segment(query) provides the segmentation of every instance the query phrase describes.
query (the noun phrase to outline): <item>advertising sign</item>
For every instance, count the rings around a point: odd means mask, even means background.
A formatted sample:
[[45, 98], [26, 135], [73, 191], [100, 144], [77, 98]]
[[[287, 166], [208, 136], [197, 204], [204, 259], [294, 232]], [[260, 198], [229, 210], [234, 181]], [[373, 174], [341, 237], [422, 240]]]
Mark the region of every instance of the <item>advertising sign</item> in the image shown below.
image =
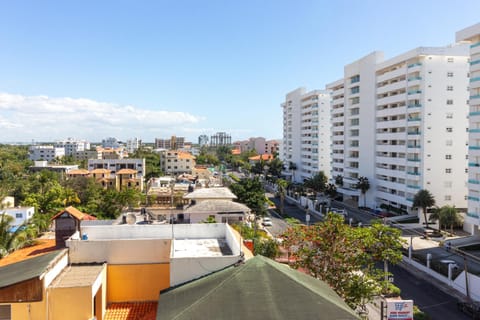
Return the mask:
[[413, 320], [413, 300], [387, 300], [387, 320]]

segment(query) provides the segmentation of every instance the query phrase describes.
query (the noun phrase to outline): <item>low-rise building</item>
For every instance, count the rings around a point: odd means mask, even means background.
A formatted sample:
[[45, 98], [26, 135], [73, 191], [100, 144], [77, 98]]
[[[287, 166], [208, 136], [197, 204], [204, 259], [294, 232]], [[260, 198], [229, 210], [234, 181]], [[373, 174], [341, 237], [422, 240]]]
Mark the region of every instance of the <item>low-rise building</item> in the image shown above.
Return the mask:
[[29, 147], [29, 159], [33, 161], [45, 161], [49, 162], [54, 160], [65, 156], [65, 148], [59, 147], [55, 147], [51, 145], [34, 145]]
[[162, 171], [168, 174], [172, 175], [176, 175], [186, 173], [191, 174], [193, 169], [195, 166], [195, 157], [189, 153], [176, 150], [159, 150], [160, 158], [160, 164]]
[[10, 216], [15, 219], [14, 220], [11, 224], [12, 228], [16, 228], [21, 225], [25, 223], [30, 219], [33, 217], [35, 211], [34, 207], [29, 207], [31, 206], [22, 207], [18, 206], [16, 207], [12, 207], [1, 209], [0, 210], [0, 215], [5, 214]]

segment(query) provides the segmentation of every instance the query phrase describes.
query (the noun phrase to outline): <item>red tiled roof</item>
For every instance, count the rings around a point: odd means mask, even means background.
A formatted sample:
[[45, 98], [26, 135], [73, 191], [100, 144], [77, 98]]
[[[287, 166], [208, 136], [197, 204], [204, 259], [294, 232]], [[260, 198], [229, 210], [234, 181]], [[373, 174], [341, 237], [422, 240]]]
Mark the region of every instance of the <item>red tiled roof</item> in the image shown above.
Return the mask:
[[247, 158], [252, 161], [257, 161], [261, 159], [266, 161], [269, 160], [273, 159], [273, 155], [271, 154], [264, 154], [255, 156]]
[[131, 169], [122, 169], [118, 171], [117, 170], [116, 174], [136, 174], [137, 172], [137, 170]]
[[154, 302], [148, 301], [146, 302], [135, 302], [113, 303], [109, 304], [105, 313], [104, 320], [156, 320], [156, 315], [158, 302], [156, 301]]
[[53, 220], [60, 216], [61, 215], [66, 212], [77, 219], [78, 220], [96, 220], [96, 217], [90, 215], [82, 212], [72, 206], [70, 206], [62, 210], [52, 217], [51, 220]]
[[58, 249], [55, 244], [55, 239], [38, 239], [34, 245], [17, 250], [13, 252], [5, 257], [0, 259], [0, 266], [4, 266], [29, 259], [34, 257], [39, 256]]

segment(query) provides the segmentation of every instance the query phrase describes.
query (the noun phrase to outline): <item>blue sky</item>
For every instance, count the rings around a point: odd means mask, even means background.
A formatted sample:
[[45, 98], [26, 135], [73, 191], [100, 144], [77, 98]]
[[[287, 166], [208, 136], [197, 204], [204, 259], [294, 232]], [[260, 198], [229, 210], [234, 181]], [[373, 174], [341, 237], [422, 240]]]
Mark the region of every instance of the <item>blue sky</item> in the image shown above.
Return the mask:
[[308, 89], [323, 89], [325, 85], [342, 77], [343, 66], [375, 50], [384, 51], [387, 59], [419, 46], [443, 46], [454, 42], [455, 32], [480, 21], [480, 1], [463, 0], [454, 2], [445, 0], [387, 1], [339, 0], [333, 1], [282, 1], [278, 0], [214, 1], [44, 1], [0, 0], [0, 142], [25, 141], [49, 141], [71, 137], [96, 141], [112, 136], [122, 140], [135, 137], [151, 142], [157, 137], [184, 136], [195, 143], [199, 134], [211, 134], [218, 131], [230, 132], [234, 141], [254, 136], [263, 136], [268, 139], [282, 138], [282, 121], [280, 105], [286, 93], [302, 86]]

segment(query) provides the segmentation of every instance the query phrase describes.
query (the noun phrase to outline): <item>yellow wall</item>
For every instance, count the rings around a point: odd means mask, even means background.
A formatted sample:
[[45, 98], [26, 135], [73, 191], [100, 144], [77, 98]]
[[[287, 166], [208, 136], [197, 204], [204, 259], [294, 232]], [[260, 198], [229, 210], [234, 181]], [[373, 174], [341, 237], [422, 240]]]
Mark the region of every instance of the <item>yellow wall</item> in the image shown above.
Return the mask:
[[169, 288], [170, 284], [170, 264], [139, 264], [135, 265], [107, 265], [107, 302], [146, 301], [158, 300], [159, 292], [164, 289]]
[[91, 319], [93, 316], [93, 301], [92, 297], [91, 286], [87, 286], [85, 287], [61, 288], [55, 288], [49, 289], [50, 293], [49, 300], [51, 301], [50, 306], [50, 319], [54, 320], [59, 319], [80, 320]]
[[40, 302], [26, 303], [11, 303], [11, 315], [13, 320], [19, 319], [32, 320], [45, 320], [46, 308], [45, 300]]

